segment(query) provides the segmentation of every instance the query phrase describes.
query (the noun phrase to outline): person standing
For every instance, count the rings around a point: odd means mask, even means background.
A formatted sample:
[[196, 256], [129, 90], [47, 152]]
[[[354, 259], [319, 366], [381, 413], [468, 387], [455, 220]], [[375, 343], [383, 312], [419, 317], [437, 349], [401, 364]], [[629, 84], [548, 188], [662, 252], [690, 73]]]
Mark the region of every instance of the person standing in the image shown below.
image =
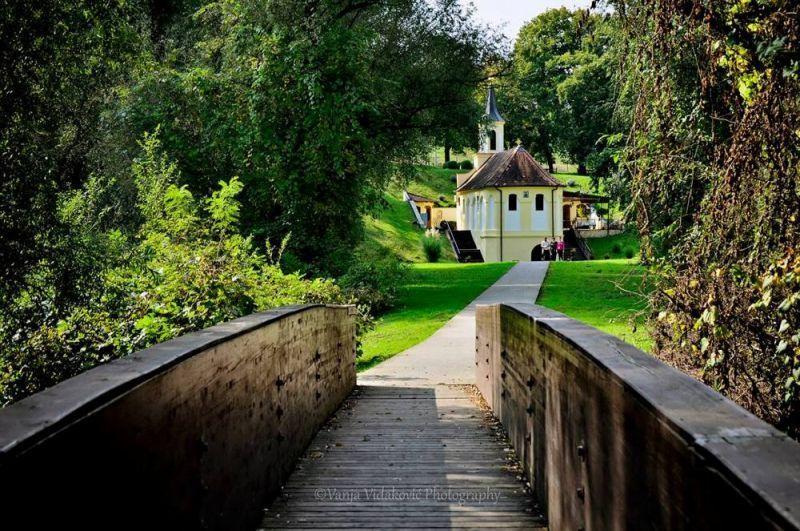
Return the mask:
[[550, 260], [550, 243], [547, 237], [545, 237], [541, 245], [542, 252], [542, 256], [543, 260], [548, 261]]
[[558, 261], [562, 261], [564, 260], [564, 256], [565, 244], [562, 236], [558, 237], [558, 241], [556, 243], [556, 251], [557, 259]]

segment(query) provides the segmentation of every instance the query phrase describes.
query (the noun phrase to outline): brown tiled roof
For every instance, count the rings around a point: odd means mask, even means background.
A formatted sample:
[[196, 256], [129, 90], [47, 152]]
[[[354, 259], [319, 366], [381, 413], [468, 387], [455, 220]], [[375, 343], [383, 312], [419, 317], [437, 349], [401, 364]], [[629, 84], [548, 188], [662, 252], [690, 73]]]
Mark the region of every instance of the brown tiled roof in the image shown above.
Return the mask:
[[595, 194], [585, 193], [578, 191], [569, 191], [565, 190], [563, 193], [563, 198], [568, 199], [578, 199], [585, 203], [604, 202], [609, 201], [609, 197]]
[[415, 202], [427, 202], [436, 203], [437, 201], [433, 199], [427, 198], [423, 196], [406, 191], [406, 193], [411, 200]]
[[490, 158], [473, 174], [471, 178], [459, 187], [458, 191], [500, 187], [533, 186], [564, 187], [562, 183], [549, 174], [524, 148], [518, 146], [512, 149], [496, 153]]

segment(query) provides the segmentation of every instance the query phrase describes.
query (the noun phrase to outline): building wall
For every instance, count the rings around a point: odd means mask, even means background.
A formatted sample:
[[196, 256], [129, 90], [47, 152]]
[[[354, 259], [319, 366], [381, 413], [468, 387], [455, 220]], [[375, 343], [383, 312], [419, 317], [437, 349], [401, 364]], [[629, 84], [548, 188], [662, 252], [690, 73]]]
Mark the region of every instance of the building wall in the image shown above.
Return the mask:
[[456, 222], [457, 216], [456, 208], [449, 207], [447, 208], [437, 207], [433, 207], [431, 215], [431, 227], [439, 227], [442, 221], [451, 221]]
[[[500, 247], [501, 192], [495, 189], [487, 189], [457, 193], [456, 219], [459, 230], [468, 229], [472, 231], [473, 238], [482, 252], [485, 261], [492, 262], [504, 260], [530, 261], [531, 251], [546, 237], [561, 236], [563, 232], [562, 211], [562, 190], [549, 187], [513, 187], [502, 189], [503, 230], [502, 257]], [[534, 208], [537, 194], [542, 194], [544, 202], [542, 214], [537, 219]], [[517, 208], [516, 215], [508, 211], [510, 194], [517, 194]]]

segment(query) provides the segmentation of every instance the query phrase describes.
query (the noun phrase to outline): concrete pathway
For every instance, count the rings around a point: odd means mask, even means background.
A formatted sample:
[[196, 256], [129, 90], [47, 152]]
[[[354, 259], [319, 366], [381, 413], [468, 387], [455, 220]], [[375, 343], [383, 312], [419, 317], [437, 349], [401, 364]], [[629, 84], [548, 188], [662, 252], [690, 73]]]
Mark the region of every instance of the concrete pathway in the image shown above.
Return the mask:
[[372, 368], [358, 375], [358, 385], [411, 386], [434, 386], [438, 384], [474, 384], [475, 308], [478, 304], [489, 304], [503, 302], [516, 302], [531, 303], [535, 302], [548, 267], [548, 262], [523, 262], [516, 265], [465, 308], [425, 341], [404, 351]]

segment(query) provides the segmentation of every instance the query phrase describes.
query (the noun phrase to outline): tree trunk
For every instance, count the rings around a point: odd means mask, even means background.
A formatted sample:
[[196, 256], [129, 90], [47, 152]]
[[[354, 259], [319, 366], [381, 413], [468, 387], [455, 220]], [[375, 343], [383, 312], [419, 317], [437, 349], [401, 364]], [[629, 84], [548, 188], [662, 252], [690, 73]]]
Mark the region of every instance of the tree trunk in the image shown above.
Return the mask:
[[451, 157], [451, 147], [449, 143], [445, 143], [444, 148], [444, 161], [446, 162], [450, 161]]
[[586, 163], [582, 162], [578, 164], [578, 174], [582, 175], [586, 175], [587, 173]]
[[547, 158], [548, 170], [551, 174], [556, 172], [554, 167], [555, 161], [553, 156], [552, 153], [548, 152], [547, 154]]

